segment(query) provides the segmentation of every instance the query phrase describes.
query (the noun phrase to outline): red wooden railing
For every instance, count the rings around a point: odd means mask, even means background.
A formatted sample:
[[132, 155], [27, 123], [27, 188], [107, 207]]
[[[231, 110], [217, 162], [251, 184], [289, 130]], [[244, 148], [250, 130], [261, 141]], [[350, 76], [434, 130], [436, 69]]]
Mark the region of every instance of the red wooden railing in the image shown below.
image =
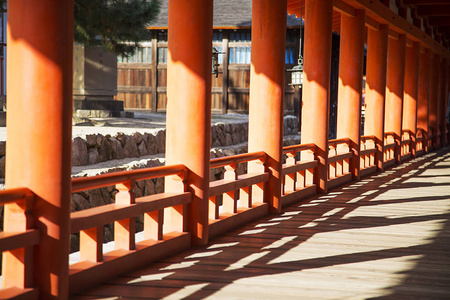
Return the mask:
[[422, 155], [425, 151], [426, 134], [427, 134], [424, 129], [420, 128], [417, 128], [416, 137], [416, 156], [418, 156]]
[[328, 157], [328, 183], [327, 185], [329, 189], [343, 184], [352, 180], [352, 176], [349, 170], [350, 164], [350, 160], [353, 156], [353, 152], [351, 151], [350, 146], [351, 140], [348, 138], [337, 139], [329, 140], [328, 143], [329, 150]]
[[[72, 293], [136, 268], [160, 258], [183, 250], [191, 246], [191, 238], [186, 226], [189, 216], [186, 207], [191, 201], [192, 197], [184, 183], [189, 173], [184, 165], [167, 166], [114, 173], [91, 177], [76, 178], [72, 180], [72, 192], [79, 192], [114, 185], [119, 192], [115, 196], [115, 203], [71, 213], [70, 228], [72, 233], [80, 233], [80, 261], [69, 266], [69, 288]], [[224, 179], [210, 182], [209, 197], [209, 234], [211, 238], [242, 224], [268, 214], [268, 205], [264, 198], [265, 183], [269, 180], [269, 173], [265, 164], [267, 156], [263, 151], [213, 159], [210, 163], [210, 168], [225, 168]], [[32, 212], [34, 196], [30, 190], [24, 188], [0, 191], [0, 205], [13, 205], [21, 228], [6, 228], [0, 235], [0, 252], [26, 251], [19, 271], [24, 277], [23, 284], [9, 283], [9, 274], [3, 274], [3, 288], [0, 292], [1, 297], [10, 297], [20, 293], [32, 298], [37, 298], [37, 291], [33, 289], [31, 256], [32, 246], [38, 244], [40, 240], [39, 231], [33, 227], [33, 216]], [[315, 158], [316, 145], [312, 144], [301, 144], [282, 148], [287, 160], [282, 169], [282, 207], [316, 193], [314, 178], [318, 162]], [[350, 151], [350, 138], [329, 140], [329, 169], [328, 188], [330, 189], [351, 180], [349, 165], [354, 153]], [[179, 189], [173, 193], [164, 193], [136, 198], [133, 189], [137, 181], [171, 176], [180, 182]], [[362, 136], [360, 153], [361, 174], [375, 170], [376, 137], [372, 136]], [[103, 247], [103, 232], [104, 224], [115, 223], [114, 238], [115, 249], [105, 253]], [[385, 133], [384, 156], [386, 162], [395, 161], [394, 157], [395, 137], [394, 133]], [[143, 241], [136, 241], [135, 218], [140, 215], [144, 215]], [[237, 171], [242, 164], [248, 164], [248, 171], [241, 174]], [[418, 132], [418, 142], [423, 141], [423, 129]]]
[[406, 130], [402, 130], [401, 149], [401, 159], [402, 161], [411, 158], [412, 154], [413, 144], [414, 146], [415, 135], [412, 131], [408, 130], [404, 129]]
[[313, 181], [314, 173], [315, 169], [318, 165], [318, 161], [314, 159], [314, 154], [316, 146], [313, 144], [302, 144], [298, 145], [288, 146], [283, 148], [283, 154], [287, 156], [286, 161], [282, 169], [282, 206], [288, 205], [303, 198], [305, 198], [316, 193], [316, 186]]
[[395, 156], [396, 138], [395, 140], [396, 134], [393, 132], [386, 132], [384, 135], [383, 159], [383, 160], [385, 168], [386, 167], [392, 166], [395, 162]]
[[433, 149], [435, 140], [436, 138], [435, 134], [435, 130], [434, 128], [430, 126], [428, 129], [428, 145], [429, 149]]
[[361, 136], [360, 162], [360, 176], [363, 177], [376, 172], [376, 151], [377, 153], [376, 144], [376, 136]]
[[[133, 270], [144, 264], [190, 247], [190, 234], [184, 231], [187, 215], [185, 207], [191, 200], [191, 194], [181, 185], [180, 191], [176, 193], [164, 193], [136, 198], [133, 191], [136, 181], [169, 176], [173, 176], [182, 183], [186, 177], [188, 171], [184, 165], [173, 165], [108, 174], [91, 177], [75, 178], [72, 182], [72, 191], [77, 192], [114, 185], [119, 192], [115, 195], [115, 203], [101, 206], [71, 213], [71, 233], [80, 233], [80, 262], [70, 265], [69, 272], [69, 289], [71, 293], [125, 272]], [[114, 236], [115, 250], [103, 254], [103, 226], [109, 223], [114, 223]], [[135, 241], [135, 217], [144, 214], [144, 240], [139, 242]], [[178, 219], [171, 214], [172, 220], [164, 222], [164, 210], [169, 213], [168, 208], [178, 212]]]
[[37, 299], [38, 295], [37, 290], [33, 288], [33, 266], [32, 262], [33, 256], [33, 246], [40, 243], [40, 232], [35, 226], [32, 213], [34, 204], [34, 195], [28, 188], [17, 188], [0, 191], [0, 206], [5, 205], [5, 210], [8, 210], [8, 218], [15, 220], [5, 225], [4, 231], [0, 233], [0, 252], [10, 257], [10, 264], [2, 266], [3, 274], [2, 288], [0, 291], [0, 299], [6, 299], [13, 298], [19, 295], [25, 299]]
[[[210, 182], [209, 197], [209, 237], [211, 238], [249, 221], [252, 219], [258, 218], [268, 214], [268, 208], [267, 203], [264, 203], [264, 191], [265, 183], [269, 178], [269, 174], [265, 169], [266, 153], [262, 152], [249, 153], [226, 157], [217, 158], [210, 161], [210, 169], [225, 167], [225, 171], [223, 179]], [[251, 164], [247, 169], [251, 171], [244, 174], [238, 174], [239, 165], [250, 162]]]

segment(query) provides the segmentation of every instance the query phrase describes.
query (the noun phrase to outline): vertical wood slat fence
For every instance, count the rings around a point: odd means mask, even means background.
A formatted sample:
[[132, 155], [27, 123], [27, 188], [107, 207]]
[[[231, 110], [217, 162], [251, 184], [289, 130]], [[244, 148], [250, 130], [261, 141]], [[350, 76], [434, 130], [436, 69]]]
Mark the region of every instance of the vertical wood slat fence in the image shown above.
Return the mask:
[[[167, 166], [106, 174], [94, 177], [76, 178], [72, 180], [72, 193], [114, 185], [118, 191], [115, 203], [71, 213], [71, 233], [80, 233], [80, 262], [69, 265], [69, 286], [71, 294], [160, 258], [186, 249], [191, 246], [190, 234], [186, 227], [188, 216], [186, 207], [190, 202], [192, 197], [183, 183], [177, 193], [165, 193], [135, 198], [133, 189], [137, 181], [170, 176], [175, 176], [181, 183], [189, 176], [189, 172], [184, 165]], [[210, 160], [210, 169], [225, 167], [224, 179], [210, 182], [209, 197], [209, 234], [211, 238], [245, 223], [268, 214], [268, 205], [264, 198], [265, 184], [269, 177], [269, 172], [265, 166], [266, 154], [261, 151], [214, 159]], [[282, 148], [287, 161], [282, 167], [282, 207], [317, 193], [314, 176], [319, 161], [314, 160], [315, 144], [301, 144]], [[353, 154], [350, 150], [350, 138], [329, 140], [329, 189], [344, 184], [352, 179], [349, 169], [350, 160]], [[39, 243], [39, 231], [33, 227], [33, 221], [27, 221], [29, 227], [20, 232], [7, 231], [0, 233], [0, 250], [6, 252], [21, 249], [32, 250], [32, 246]], [[0, 204], [16, 205], [18, 213], [26, 219], [32, 220], [33, 195], [30, 190], [23, 188], [0, 191]], [[375, 168], [375, 136], [362, 136], [360, 157], [362, 176], [369, 175]], [[20, 294], [37, 299], [37, 291], [33, 288], [31, 276], [21, 287], [0, 290], [0, 296]], [[103, 248], [103, 227], [111, 222], [115, 224], [114, 237], [115, 249], [106, 253]], [[177, 231], [167, 232], [164, 225], [164, 212], [169, 209], [180, 212], [176, 224], [183, 224]], [[135, 217], [144, 214], [143, 241], [135, 241]], [[243, 164], [257, 164], [256, 173], [246, 173], [239, 166]], [[25, 261], [23, 267], [24, 277], [31, 275], [32, 262]], [[393, 151], [396, 142], [385, 144], [385, 151]], [[386, 137], [393, 138], [393, 134], [387, 132]], [[8, 274], [4, 274], [3, 279], [7, 283]]]

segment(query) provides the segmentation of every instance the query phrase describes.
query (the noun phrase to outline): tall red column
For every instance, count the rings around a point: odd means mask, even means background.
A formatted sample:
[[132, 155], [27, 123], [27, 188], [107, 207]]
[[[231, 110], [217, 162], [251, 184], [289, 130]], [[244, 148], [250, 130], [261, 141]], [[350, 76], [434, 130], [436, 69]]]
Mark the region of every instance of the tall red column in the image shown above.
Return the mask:
[[376, 161], [377, 169], [382, 171], [383, 167], [384, 126], [385, 110], [386, 84], [387, 56], [388, 36], [388, 25], [381, 25], [379, 30], [368, 28], [367, 51], [366, 74], [365, 103], [366, 108], [365, 115], [365, 135], [374, 135], [376, 138], [376, 148], [377, 146]]
[[[265, 198], [272, 212], [278, 212], [282, 209], [280, 204], [281, 196], [281, 180], [282, 158], [284, 101], [285, 71], [284, 67], [285, 53], [285, 43], [287, 0], [276, 1], [266, 0], [260, 0], [252, 2], [252, 50], [250, 84], [249, 123], [249, 152], [258, 151], [265, 151], [267, 155], [266, 167], [272, 172], [266, 187]], [[255, 167], [250, 164], [250, 168]]]
[[[208, 240], [208, 207], [210, 144], [211, 134], [210, 130], [211, 118], [211, 81], [213, 1], [203, 0], [169, 0], [168, 43], [168, 79], [167, 92], [168, 96], [166, 138], [166, 164], [185, 164], [191, 173], [187, 180], [189, 190], [194, 195], [190, 207], [188, 228], [192, 235], [192, 243], [197, 244], [206, 244]], [[179, 191], [179, 182], [166, 178], [166, 191]], [[173, 214], [181, 213], [174, 210]], [[174, 217], [174, 221], [181, 218]]]
[[[35, 225], [41, 232], [41, 243], [34, 247], [34, 276], [20, 276], [25, 256], [31, 253], [7, 252], [3, 254], [3, 274], [13, 275], [6, 278], [3, 283], [3, 288], [14, 286], [23, 287], [35, 286], [39, 288], [39, 299], [66, 299], [68, 295], [68, 268], [71, 180], [72, 80], [73, 22], [73, 1], [41, 0], [38, 4], [23, 0], [8, 1], [8, 22], [7, 31], [8, 54], [7, 63], [8, 113], [7, 120], [6, 188], [27, 187], [36, 194], [33, 212]], [[14, 215], [14, 205], [6, 205], [4, 231], [12, 231], [26, 224], [18, 224]]]
[[438, 96], [437, 113], [438, 129], [440, 133], [440, 141], [439, 139], [440, 146], [444, 146], [446, 143], [446, 130], [445, 126], [446, 122], [445, 120], [446, 114], [446, 106], [448, 95], [446, 95], [447, 77], [447, 60], [443, 59], [439, 67], [439, 81]]
[[428, 152], [428, 139], [429, 131], [428, 133], [429, 123], [429, 105], [430, 83], [431, 59], [431, 52], [429, 49], [425, 49], [424, 53], [420, 53], [419, 64], [419, 73], [418, 96], [417, 123], [417, 128], [423, 129], [425, 133], [424, 135], [423, 146], [425, 152]]
[[431, 70], [429, 100], [429, 124], [430, 128], [429, 131], [431, 131], [433, 136], [431, 143], [432, 148], [435, 149], [437, 148], [437, 128], [438, 124], [437, 119], [437, 110], [438, 94], [439, 72], [439, 67], [440, 59], [438, 55], [434, 54], [431, 61]]
[[445, 65], [445, 79], [446, 77], [445, 84], [445, 90], [444, 95], [445, 99], [444, 105], [445, 103], [444, 112], [445, 115], [444, 120], [445, 135], [446, 141], [445, 139], [445, 144], [448, 145], [450, 141], [449, 134], [450, 132], [448, 126], [449, 128], [449, 120], [447, 117], [448, 107], [450, 99], [449, 92], [450, 94], [450, 61], [448, 58]]
[[414, 157], [416, 153], [416, 147], [415, 142], [417, 122], [417, 107], [418, 91], [419, 69], [419, 57], [420, 45], [417, 41], [412, 47], [407, 47], [406, 50], [405, 78], [404, 87], [403, 117], [402, 121], [402, 125], [403, 129], [412, 131], [412, 135], [411, 152]]
[[403, 104], [404, 82], [405, 69], [406, 35], [399, 35], [398, 39], [392, 38], [388, 39], [387, 73], [386, 78], [386, 98], [385, 121], [385, 132], [392, 132], [395, 134], [396, 146], [394, 151], [394, 155], [397, 163], [401, 162], [401, 147], [400, 147], [402, 135], [402, 122]]
[[317, 146], [315, 155], [319, 162], [314, 180], [319, 193], [327, 192], [328, 162], [329, 99], [331, 61], [332, 29], [332, 13], [333, 9], [332, 0], [306, 0], [305, 28], [304, 55], [305, 59], [304, 66], [304, 76], [302, 102], [301, 143], [313, 143]]
[[340, 47], [339, 70], [338, 104], [337, 117], [337, 138], [350, 138], [351, 142], [350, 148], [354, 154], [350, 164], [350, 171], [355, 180], [359, 179], [360, 165], [360, 159], [359, 154], [360, 150], [361, 130], [361, 104], [362, 94], [364, 54], [365, 32], [365, 10], [357, 10], [355, 17], [341, 14], [341, 32]]

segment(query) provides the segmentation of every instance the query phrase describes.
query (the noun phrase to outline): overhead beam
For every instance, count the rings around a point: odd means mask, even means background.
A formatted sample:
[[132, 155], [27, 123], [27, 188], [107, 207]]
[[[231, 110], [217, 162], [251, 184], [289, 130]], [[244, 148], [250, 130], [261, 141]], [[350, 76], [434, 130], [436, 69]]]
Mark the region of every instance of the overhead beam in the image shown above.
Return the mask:
[[335, 10], [345, 15], [354, 17], [356, 13], [356, 12], [355, 8], [354, 8], [341, 0], [333, 0], [333, 2], [334, 10]]
[[417, 10], [418, 15], [421, 16], [446, 16], [450, 15], [450, 4], [445, 4], [447, 5], [427, 5], [419, 6]]
[[367, 0], [341, 0], [356, 9], [366, 9], [366, 16], [381, 24], [385, 24], [389, 25], [389, 29], [398, 33], [399, 34], [406, 34], [408, 38], [414, 41], [418, 41], [422, 43], [422, 45], [428, 48], [432, 48], [434, 52], [446, 57], [450, 57], [450, 53], [448, 48], [446, 48], [428, 34], [422, 31], [421, 28], [417, 27], [410, 23], [405, 19], [401, 17], [389, 8], [379, 1]]
[[449, 3], [448, 0], [403, 0], [403, 4], [406, 5], [432, 5], [447, 4]]
[[432, 25], [450, 25], [450, 17], [448, 16], [437, 16], [433, 17], [429, 17], [428, 20], [429, 24]]

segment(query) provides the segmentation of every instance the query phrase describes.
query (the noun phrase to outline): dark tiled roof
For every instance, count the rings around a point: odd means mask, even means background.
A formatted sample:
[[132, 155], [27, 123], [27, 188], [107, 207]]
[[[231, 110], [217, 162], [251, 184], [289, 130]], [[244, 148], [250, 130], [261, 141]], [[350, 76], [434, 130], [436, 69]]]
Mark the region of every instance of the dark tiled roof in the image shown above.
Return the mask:
[[[214, 28], [239, 27], [251, 27], [252, 4], [252, 0], [214, 0], [214, 11], [213, 24]], [[149, 27], [166, 28], [168, 23], [168, 0], [162, 0], [162, 7], [157, 21]], [[293, 16], [287, 16], [287, 27], [296, 27], [300, 25], [300, 19], [298, 19]]]

